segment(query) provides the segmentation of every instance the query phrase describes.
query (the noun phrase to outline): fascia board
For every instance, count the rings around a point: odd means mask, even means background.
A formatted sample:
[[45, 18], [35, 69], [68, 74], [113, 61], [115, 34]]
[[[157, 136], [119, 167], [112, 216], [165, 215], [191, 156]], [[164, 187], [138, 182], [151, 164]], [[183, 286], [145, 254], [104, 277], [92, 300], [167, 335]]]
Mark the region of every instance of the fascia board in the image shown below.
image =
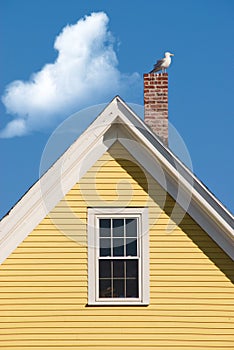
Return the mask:
[[[122, 120], [124, 124], [128, 125], [128, 126], [133, 132], [136, 136], [138, 140], [144, 144], [149, 152], [155, 156], [162, 166], [176, 181], [179, 179], [180, 182], [189, 193], [193, 193], [194, 197], [199, 204], [201, 204], [204, 209], [208, 211], [213, 218], [217, 221], [217, 224], [220, 224], [231, 233], [231, 237], [234, 238], [234, 233], [232, 228], [210, 205], [205, 198], [200, 195], [193, 186], [193, 184], [195, 177], [193, 173], [189, 169], [185, 167], [183, 163], [170, 152], [172, 157], [174, 158], [182, 170], [186, 171], [189, 181], [185, 179], [185, 177], [180, 175], [180, 174], [176, 168], [170, 164], [170, 162], [166, 159], [162, 153], [157, 150], [157, 148], [153, 147], [151, 142], [139, 131], [139, 125], [142, 129], [146, 129], [152, 136], [152, 132], [147, 128], [143, 122], [141, 122], [140, 118], [136, 116], [137, 120], [134, 118], [130, 123], [123, 113], [119, 111], [119, 116]], [[209, 195], [211, 195], [218, 205], [222, 206], [222, 207], [227, 213], [227, 209], [209, 192]], [[199, 183], [207, 193], [208, 192], [207, 188], [196, 178], [196, 182], [200, 182]], [[125, 109], [126, 107], [133, 116], [132, 111], [125, 105]], [[162, 143], [157, 139], [157, 140], [162, 146]], [[133, 122], [136, 120], [137, 124]]]
[[[234, 260], [234, 242], [231, 228], [226, 229], [218, 220], [211, 216], [207, 209], [206, 202], [204, 208], [195, 196], [193, 189], [192, 187], [190, 194], [187, 187], [183, 182], [183, 178], [174, 178], [162, 167], [161, 164], [154, 159], [150, 157], [147, 151], [143, 151], [141, 146], [136, 143], [131, 149], [132, 142], [125, 138], [119, 137], [119, 141], [129, 152], [132, 156], [146, 171], [150, 173], [155, 180], [168, 192], [185, 211], [189, 213], [194, 220], [198, 223], [217, 244]], [[178, 192], [178, 183], [179, 185], [179, 195]], [[164, 176], [160, 174], [163, 172]]]
[[41, 221], [86, 172], [111, 146], [115, 142], [117, 137], [116, 128], [112, 128], [108, 134], [108, 131], [117, 114], [117, 106], [115, 98], [86, 130], [53, 165], [30, 189], [15, 206], [0, 222], [0, 265]]
[[35, 228], [53, 208], [75, 184], [89, 168], [89, 167], [93, 165], [111, 145], [115, 141], [111, 140], [110, 144], [105, 144], [101, 142], [94, 148], [95, 152], [91, 149], [87, 156], [87, 160], [85, 163], [81, 161], [73, 168], [72, 176], [68, 177], [65, 177], [58, 181], [58, 177], [54, 171], [47, 174], [53, 176], [55, 181], [51, 187], [45, 192], [41, 183], [41, 181], [46, 184], [46, 177], [41, 179], [40, 181], [33, 186], [32, 191], [29, 191], [25, 196], [24, 200], [21, 200], [18, 204], [3, 221], [1, 226], [0, 253], [0, 265], [17, 247]]
[[[234, 260], [234, 242], [233, 229], [207, 202], [196, 190], [193, 186], [193, 178], [191, 177], [189, 182], [167, 161], [157, 149], [152, 148], [152, 144], [148, 142], [148, 140], [138, 134], [138, 130], [128, 123], [130, 133], [122, 132], [118, 131], [118, 140], [129, 152], [137, 162], [143, 166], [176, 201], [183, 209], [187, 211], [202, 228], [209, 234], [211, 238], [215, 240], [230, 257]], [[124, 115], [119, 114], [119, 117], [124, 124]]]
[[[124, 101], [123, 102], [119, 96], [117, 101], [118, 101], [119, 108], [123, 115], [128, 115], [128, 120], [139, 130], [143, 130], [146, 132], [142, 135], [140, 132], [138, 136], [140, 139], [145, 135], [150, 135], [152, 139], [156, 141], [162, 153], [158, 152], [161, 156], [161, 158], [165, 158], [167, 159], [167, 155], [176, 162], [177, 167], [182, 175], [186, 178], [190, 179], [198, 185], [203, 191], [208, 196], [214, 201], [217, 206], [223, 210], [233, 221], [233, 217], [226, 207], [217, 199], [199, 179], [193, 174], [191, 170], [184, 165], [171, 151], [170, 149], [166, 148], [162, 142], [140, 118], [131, 109], [128, 105], [126, 105]], [[150, 149], [153, 149], [150, 141]], [[202, 197], [204, 198], [206, 202], [206, 198]]]
[[[156, 140], [162, 149], [166, 149], [158, 139], [137, 115], [117, 96], [112, 101], [87, 129], [64, 154], [30, 190], [1, 222], [0, 227], [0, 262], [1, 263], [36, 226], [84, 174], [89, 168], [115, 141], [118, 138], [134, 157], [147, 166], [154, 164], [154, 169], [151, 174], [157, 173], [155, 166], [158, 162], [167, 175], [167, 189], [172, 195], [176, 196], [176, 188], [175, 184], [182, 186], [184, 195], [192, 193], [193, 202], [197, 204], [198, 208], [202, 208], [212, 221], [216, 223], [229, 238], [233, 243], [233, 230], [227, 223], [194, 188], [190, 182], [193, 181], [194, 176], [169, 150], [165, 150], [177, 161], [182, 170], [189, 174], [189, 182], [174, 168], [166, 158], [148, 139], [140, 130], [144, 130]], [[142, 148], [136, 147], [133, 151], [124, 136], [122, 141], [118, 130], [112, 127], [110, 137], [103, 137], [112, 124], [117, 118], [120, 123], [125, 124], [133, 136], [138, 142], [138, 146], [143, 145], [146, 151], [142, 153]], [[146, 160], [151, 154], [151, 160], [146, 165]]]

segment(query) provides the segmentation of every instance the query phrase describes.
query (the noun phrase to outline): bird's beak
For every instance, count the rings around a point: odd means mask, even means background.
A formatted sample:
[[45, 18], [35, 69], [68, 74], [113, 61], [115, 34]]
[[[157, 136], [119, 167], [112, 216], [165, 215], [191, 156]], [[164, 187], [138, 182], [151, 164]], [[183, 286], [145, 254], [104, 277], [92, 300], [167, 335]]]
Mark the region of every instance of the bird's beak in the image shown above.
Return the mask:
[[175, 55], [171, 53], [170, 56], [174, 56]]

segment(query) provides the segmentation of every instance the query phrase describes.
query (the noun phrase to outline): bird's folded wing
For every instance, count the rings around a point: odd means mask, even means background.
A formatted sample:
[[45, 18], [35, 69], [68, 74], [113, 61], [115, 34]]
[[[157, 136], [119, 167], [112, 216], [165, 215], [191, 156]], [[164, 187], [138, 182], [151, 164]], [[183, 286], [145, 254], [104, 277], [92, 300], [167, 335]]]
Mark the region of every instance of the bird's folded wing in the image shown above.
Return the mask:
[[164, 63], [164, 59], [160, 59], [162, 60], [158, 60], [156, 64], [154, 64], [154, 68], [150, 73], [156, 72], [161, 70], [162, 68], [162, 64]]
[[154, 69], [161, 68], [162, 64], [164, 63], [164, 59], [160, 59], [162, 60], [158, 60], [156, 64], [154, 65]]

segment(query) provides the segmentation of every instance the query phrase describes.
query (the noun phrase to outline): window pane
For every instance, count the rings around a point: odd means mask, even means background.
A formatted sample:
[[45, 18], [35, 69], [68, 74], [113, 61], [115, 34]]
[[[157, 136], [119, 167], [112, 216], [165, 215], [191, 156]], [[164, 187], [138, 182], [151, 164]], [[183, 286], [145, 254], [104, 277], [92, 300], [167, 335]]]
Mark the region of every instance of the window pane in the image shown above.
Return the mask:
[[116, 237], [123, 237], [124, 235], [124, 220], [122, 219], [113, 219], [113, 236]]
[[129, 277], [133, 277], [137, 278], [138, 274], [138, 260], [126, 260], [126, 275], [127, 279]]
[[111, 260], [99, 260], [99, 277], [102, 278], [111, 278]]
[[113, 275], [114, 279], [116, 277], [120, 277], [124, 278], [124, 262], [125, 264], [124, 260], [113, 260]]
[[125, 297], [124, 288], [124, 279], [114, 279], [113, 282], [113, 297], [125, 298], [123, 297]]
[[111, 235], [111, 220], [109, 219], [101, 219], [99, 220], [100, 230], [100, 237], [110, 237]]
[[129, 237], [137, 237], [137, 219], [126, 219], [126, 236]]
[[103, 279], [99, 280], [99, 297], [102, 298], [111, 298], [112, 296], [111, 280], [109, 279]]
[[137, 218], [109, 218], [105, 219], [99, 219], [99, 244], [100, 248], [99, 261], [99, 274], [98, 278], [99, 288], [99, 298], [139, 298], [139, 279], [138, 275], [139, 271], [138, 260], [137, 256], [138, 250], [138, 222]]
[[137, 256], [137, 240], [132, 238], [133, 239], [126, 239], [126, 256]]
[[100, 241], [100, 256], [111, 256], [111, 239], [101, 238]]
[[113, 256], [124, 256], [124, 239], [115, 238], [114, 240], [113, 238]]
[[130, 297], [137, 298], [139, 296], [138, 289], [138, 279], [127, 279], [126, 282], [126, 297]]

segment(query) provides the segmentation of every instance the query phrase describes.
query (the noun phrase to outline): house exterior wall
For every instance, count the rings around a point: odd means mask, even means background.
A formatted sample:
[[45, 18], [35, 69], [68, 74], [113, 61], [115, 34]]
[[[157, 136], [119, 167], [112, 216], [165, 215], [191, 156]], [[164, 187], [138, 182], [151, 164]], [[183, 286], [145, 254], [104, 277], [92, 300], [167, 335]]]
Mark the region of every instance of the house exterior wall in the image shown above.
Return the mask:
[[[142, 171], [119, 144], [115, 144], [85, 175], [53, 210], [20, 245], [0, 267], [0, 349], [16, 350], [55, 349], [115, 350], [120, 349], [162, 349], [167, 350], [182, 349], [186, 350], [209, 349], [234, 349], [234, 344], [234, 263], [187, 214], [182, 218], [183, 211], [179, 208], [173, 211], [174, 222], [169, 221], [169, 217], [174, 207], [174, 202], [150, 176]], [[141, 307], [135, 306], [107, 306], [95, 307], [87, 306], [88, 285], [87, 266], [87, 236], [86, 232], [87, 208], [95, 206], [115, 206], [149, 207], [150, 271], [150, 305]]]

